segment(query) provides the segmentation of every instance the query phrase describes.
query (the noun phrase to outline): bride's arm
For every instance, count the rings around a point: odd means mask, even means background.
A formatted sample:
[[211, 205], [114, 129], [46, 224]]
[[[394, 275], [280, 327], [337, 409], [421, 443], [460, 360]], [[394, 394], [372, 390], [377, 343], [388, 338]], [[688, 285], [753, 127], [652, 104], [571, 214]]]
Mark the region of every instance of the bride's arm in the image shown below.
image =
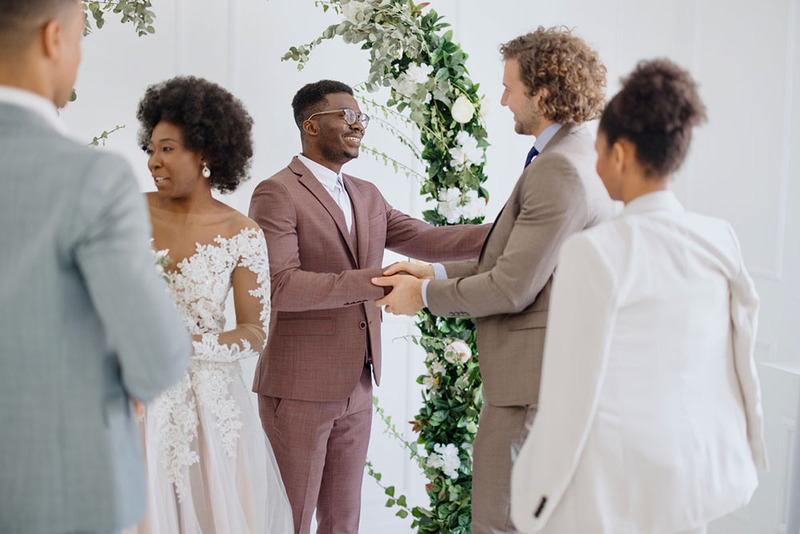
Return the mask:
[[266, 244], [262, 231], [254, 229], [238, 236], [240, 259], [232, 275], [232, 284], [236, 321], [236, 328], [217, 334], [193, 335], [194, 358], [215, 361], [230, 361], [250, 357], [257, 357], [266, 345], [270, 313], [270, 284], [269, 267]]

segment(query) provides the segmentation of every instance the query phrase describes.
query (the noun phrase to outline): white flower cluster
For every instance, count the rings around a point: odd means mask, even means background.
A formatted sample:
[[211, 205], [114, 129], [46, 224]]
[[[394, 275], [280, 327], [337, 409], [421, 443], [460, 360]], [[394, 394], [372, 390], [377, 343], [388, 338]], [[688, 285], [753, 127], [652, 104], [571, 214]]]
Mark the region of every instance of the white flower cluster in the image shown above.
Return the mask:
[[468, 220], [474, 219], [483, 216], [485, 211], [486, 203], [484, 199], [479, 197], [477, 191], [471, 190], [463, 193], [457, 188], [449, 188], [441, 193], [437, 208], [440, 214], [451, 224], [458, 223], [462, 217]]
[[169, 265], [171, 261], [169, 254], [169, 249], [155, 250], [153, 237], [150, 238], [151, 251], [153, 252], [154, 258], [155, 269], [166, 283], [169, 284], [171, 280], [170, 274], [166, 269]]
[[453, 341], [444, 348], [444, 357], [446, 361], [452, 364], [458, 363], [465, 363], [472, 357], [472, 351], [468, 344], [462, 340], [458, 339]]
[[[423, 378], [423, 384], [427, 389], [432, 390], [440, 383], [439, 375], [443, 375], [445, 373], [445, 369], [441, 362], [437, 361], [433, 361], [433, 363], [428, 367], [425, 375]], [[431, 354], [435, 357], [435, 353]]]
[[350, 0], [345, 2], [341, 2], [342, 13], [347, 21], [354, 23], [360, 22], [359, 17], [363, 12], [369, 3], [361, 0]]
[[400, 74], [393, 82], [393, 87], [396, 93], [406, 98], [410, 99], [415, 98], [420, 85], [426, 84], [433, 70], [432, 65], [425, 65], [411, 64], [406, 71]]
[[455, 141], [456, 143], [453, 148], [449, 149], [449, 153], [452, 159], [450, 163], [453, 168], [457, 168], [472, 165], [480, 165], [483, 159], [483, 151], [479, 148], [477, 140], [467, 132], [462, 130], [457, 133]]
[[441, 469], [445, 475], [454, 479], [458, 477], [458, 471], [461, 466], [461, 462], [458, 455], [458, 448], [453, 444], [441, 445], [443, 444], [434, 444], [434, 451], [436, 452], [431, 453], [426, 462], [427, 467]]

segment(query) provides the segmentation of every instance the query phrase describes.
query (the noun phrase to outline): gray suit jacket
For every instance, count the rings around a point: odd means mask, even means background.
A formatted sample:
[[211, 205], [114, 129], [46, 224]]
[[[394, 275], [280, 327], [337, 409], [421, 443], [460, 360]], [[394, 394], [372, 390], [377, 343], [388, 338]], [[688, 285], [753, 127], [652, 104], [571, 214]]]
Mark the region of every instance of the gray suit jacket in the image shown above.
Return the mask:
[[37, 113], [18, 106], [0, 103], [0, 354], [0, 532], [17, 534], [113, 530], [135, 523], [145, 510], [144, 470], [139, 433], [131, 409], [130, 396], [146, 402], [181, 378], [192, 350], [186, 330], [159, 277], [148, 245], [149, 227], [145, 205], [128, 165], [118, 157], [85, 147], [60, 135]]
[[496, 406], [537, 404], [550, 288], [560, 246], [568, 236], [610, 217], [614, 212], [613, 203], [595, 171], [595, 156], [593, 139], [585, 125], [565, 124], [522, 174], [487, 238], [479, 259], [475, 261], [445, 263], [448, 280], [431, 280], [427, 288], [428, 309], [435, 315], [450, 317], [477, 317], [477, 342], [485, 400]]

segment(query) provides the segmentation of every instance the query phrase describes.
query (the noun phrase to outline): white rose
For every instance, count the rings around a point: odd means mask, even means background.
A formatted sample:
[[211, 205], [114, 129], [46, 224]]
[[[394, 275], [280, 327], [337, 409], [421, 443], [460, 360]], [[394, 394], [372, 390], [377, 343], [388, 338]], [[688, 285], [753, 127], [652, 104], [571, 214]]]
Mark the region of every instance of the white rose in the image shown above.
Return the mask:
[[471, 101], [466, 96], [462, 95], [457, 98], [451, 108], [451, 112], [453, 119], [462, 124], [468, 123], [473, 117], [475, 112], [475, 108]]
[[451, 363], [455, 363], [456, 361], [465, 362], [471, 358], [472, 352], [468, 344], [462, 340], [456, 339], [446, 346], [444, 350], [445, 360]]

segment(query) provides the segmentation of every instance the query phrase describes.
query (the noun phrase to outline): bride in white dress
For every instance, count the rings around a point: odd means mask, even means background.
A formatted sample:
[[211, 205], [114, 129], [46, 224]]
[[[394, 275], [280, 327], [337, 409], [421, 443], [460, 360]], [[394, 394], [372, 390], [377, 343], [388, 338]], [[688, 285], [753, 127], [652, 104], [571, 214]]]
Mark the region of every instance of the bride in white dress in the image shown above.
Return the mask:
[[[153, 248], [167, 252], [169, 261], [164, 270], [168, 285], [193, 338], [194, 353], [189, 368], [182, 381], [147, 406], [142, 417], [148, 482], [148, 517], [129, 532], [160, 534], [288, 534], [293, 532], [292, 515], [279, 470], [243, 380], [240, 359], [257, 356], [266, 344], [270, 310], [270, 287], [267, 251], [263, 233], [252, 220], [212, 197], [211, 188], [231, 192], [246, 175], [252, 154], [251, 119], [240, 102], [220, 86], [195, 77], [178, 77], [148, 88], [136, 114], [141, 124], [139, 140], [149, 155], [148, 165], [158, 191], [147, 195], [153, 229]], [[232, 288], [237, 325], [225, 330], [225, 301]]]

